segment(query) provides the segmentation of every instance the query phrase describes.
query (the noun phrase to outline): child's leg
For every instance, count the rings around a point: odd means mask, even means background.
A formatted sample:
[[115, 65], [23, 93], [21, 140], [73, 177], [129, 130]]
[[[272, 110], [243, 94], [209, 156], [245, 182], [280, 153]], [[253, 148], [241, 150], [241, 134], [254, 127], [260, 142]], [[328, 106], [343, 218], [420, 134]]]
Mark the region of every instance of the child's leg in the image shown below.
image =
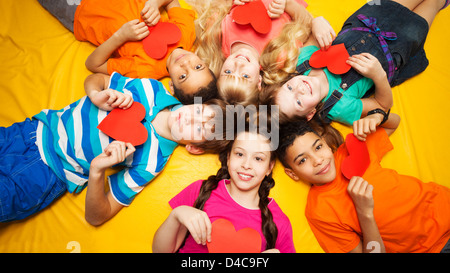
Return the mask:
[[6, 128], [0, 127], [0, 222], [4, 222], [23, 219], [41, 210], [66, 191], [66, 184], [58, 178], [54, 172], [43, 162], [37, 147], [35, 143], [36, 139], [36, 121], [27, 120], [20, 123], [16, 123]]
[[437, 13], [447, 4], [446, 0], [425, 0], [421, 3], [415, 8], [412, 11], [424, 18], [428, 23], [430, 27]]

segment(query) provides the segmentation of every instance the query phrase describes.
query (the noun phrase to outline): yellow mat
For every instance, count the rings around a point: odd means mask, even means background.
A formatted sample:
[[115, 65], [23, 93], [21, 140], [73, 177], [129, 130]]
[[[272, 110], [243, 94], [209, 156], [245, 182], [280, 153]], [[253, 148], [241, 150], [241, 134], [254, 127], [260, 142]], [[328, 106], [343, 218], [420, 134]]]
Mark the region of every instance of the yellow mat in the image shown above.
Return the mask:
[[[84, 206], [86, 190], [77, 195], [67, 193], [45, 210], [26, 220], [0, 225], [0, 252], [150, 252], [154, 233], [170, 212], [168, 200], [193, 181], [206, 178], [217, 171], [218, 161], [214, 155], [191, 156], [183, 148], [178, 146], [164, 171], [139, 194], [129, 208], [125, 208], [107, 223], [99, 227], [90, 226], [84, 219]], [[45, 108], [60, 109], [85, 95], [83, 87], [84, 78], [90, 74], [84, 66], [85, 60], [95, 48], [90, 44], [76, 41], [72, 33], [67, 30], [34, 0], [1, 0], [0, 5], [0, 126], [8, 126], [32, 116]], [[391, 137], [395, 149], [384, 158], [383, 166], [395, 169], [400, 173], [418, 177], [424, 181], [433, 181], [450, 187], [449, 147], [450, 133], [448, 116], [450, 97], [449, 81], [450, 77], [449, 64], [450, 8], [438, 14], [430, 31], [425, 47], [430, 63], [425, 72], [393, 89], [394, 105], [392, 111], [399, 114], [402, 119], [401, 125]], [[298, 252], [323, 252], [313, 235], [304, 216], [305, 202], [309, 187], [306, 183], [290, 181], [278, 161], [274, 171], [276, 185], [271, 194], [289, 217], [293, 227], [295, 246]], [[322, 15], [329, 20], [335, 30], [339, 31], [345, 19], [366, 2], [365, 0], [308, 0], [308, 10], [315, 16]], [[350, 133], [350, 128], [338, 126], [342, 133]]]

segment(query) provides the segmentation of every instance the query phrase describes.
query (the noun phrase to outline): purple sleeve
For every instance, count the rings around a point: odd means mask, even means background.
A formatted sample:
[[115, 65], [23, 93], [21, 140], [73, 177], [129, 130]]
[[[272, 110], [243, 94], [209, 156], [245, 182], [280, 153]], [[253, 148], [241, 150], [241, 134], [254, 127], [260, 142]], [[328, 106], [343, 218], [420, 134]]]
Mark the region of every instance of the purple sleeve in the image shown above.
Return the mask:
[[191, 184], [184, 189], [169, 201], [169, 204], [172, 208], [173, 209], [179, 206], [184, 205], [189, 206], [193, 206], [195, 201], [198, 197], [203, 180], [199, 180]]

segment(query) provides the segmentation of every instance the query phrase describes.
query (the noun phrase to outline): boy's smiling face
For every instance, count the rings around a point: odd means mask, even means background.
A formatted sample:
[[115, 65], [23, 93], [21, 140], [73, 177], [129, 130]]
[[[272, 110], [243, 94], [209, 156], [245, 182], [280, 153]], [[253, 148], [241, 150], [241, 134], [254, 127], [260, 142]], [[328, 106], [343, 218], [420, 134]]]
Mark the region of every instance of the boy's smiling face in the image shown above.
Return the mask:
[[286, 149], [286, 162], [289, 164], [290, 168], [285, 168], [286, 174], [295, 180], [302, 180], [318, 186], [331, 182], [336, 178], [336, 170], [334, 158], [332, 150], [326, 143], [324, 139], [311, 132], [309, 132], [304, 135], [297, 137], [291, 146]]

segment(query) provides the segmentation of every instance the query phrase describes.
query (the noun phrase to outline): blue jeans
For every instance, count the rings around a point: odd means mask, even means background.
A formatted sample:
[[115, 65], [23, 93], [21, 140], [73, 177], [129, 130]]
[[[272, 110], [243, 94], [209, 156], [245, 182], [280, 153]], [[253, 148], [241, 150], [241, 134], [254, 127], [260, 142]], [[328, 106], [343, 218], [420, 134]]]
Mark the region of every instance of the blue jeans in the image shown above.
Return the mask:
[[66, 191], [67, 187], [65, 182], [60, 180], [52, 170], [42, 161], [36, 142], [36, 132], [38, 121], [27, 119], [25, 121], [11, 125], [10, 127], [0, 127], [0, 222], [5, 222], [23, 219], [41, 210], [47, 206]]

